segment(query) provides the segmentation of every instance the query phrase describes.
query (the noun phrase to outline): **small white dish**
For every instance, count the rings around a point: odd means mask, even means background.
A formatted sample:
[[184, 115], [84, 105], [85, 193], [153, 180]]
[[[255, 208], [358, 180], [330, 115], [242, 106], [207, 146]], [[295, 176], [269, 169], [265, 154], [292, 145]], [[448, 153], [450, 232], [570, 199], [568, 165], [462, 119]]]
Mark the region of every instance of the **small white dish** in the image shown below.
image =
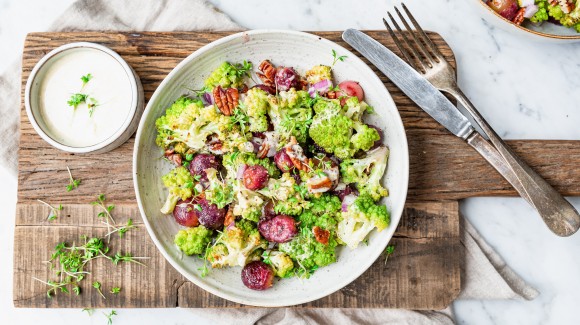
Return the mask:
[[[119, 146], [128, 140], [137, 128], [144, 107], [144, 96], [141, 82], [134, 71], [117, 53], [106, 47], [95, 43], [80, 42], [63, 45], [51, 51], [36, 64], [27, 81], [25, 92], [25, 106], [28, 117], [36, 132], [47, 142], [58, 149], [74, 153], [100, 153], [109, 151]], [[87, 97], [78, 107], [69, 106], [68, 101], [76, 92]], [[81, 77], [91, 73], [89, 82], [82, 82]]]
[[497, 13], [482, 0], [468, 0], [467, 2], [476, 8], [487, 22], [498, 28], [518, 36], [531, 40], [536, 41], [556, 43], [565, 43], [580, 42], [580, 33], [578, 33], [573, 29], [547, 22], [543, 22], [542, 24], [534, 24], [528, 21], [525, 22], [521, 25], [517, 25], [506, 19]]
[[[274, 30], [256, 30], [234, 34], [213, 42], [194, 52], [174, 68], [160, 85], [149, 101], [137, 131], [133, 159], [133, 180], [140, 212], [150, 235], [159, 250], [175, 269], [201, 288], [223, 298], [246, 305], [274, 307], [296, 305], [319, 299], [341, 289], [356, 279], [368, 269], [382, 253], [393, 235], [401, 217], [406, 199], [409, 173], [409, 159], [406, 135], [400, 115], [391, 96], [377, 75], [360, 59], [353, 53], [335, 43], [318, 36], [302, 32]], [[337, 249], [338, 262], [317, 270], [309, 279], [295, 278], [276, 280], [272, 288], [264, 291], [254, 291], [245, 287], [240, 279], [241, 267], [235, 267], [211, 270], [209, 275], [201, 278], [199, 269], [203, 267], [204, 261], [196, 257], [189, 257], [182, 254], [173, 242], [175, 234], [181, 229], [172, 216], [162, 215], [159, 210], [165, 201], [167, 193], [160, 178], [173, 167], [161, 158], [163, 150], [155, 145], [156, 131], [155, 122], [176, 99], [188, 93], [187, 89], [200, 89], [206, 77], [224, 61], [237, 62], [248, 60], [256, 65], [268, 58], [273, 64], [293, 67], [301, 74], [316, 64], [332, 64], [332, 50], [347, 57], [345, 61], [337, 63], [332, 70], [336, 81], [353, 80], [359, 81], [365, 92], [365, 100], [375, 108], [375, 114], [369, 115], [369, 122], [381, 128], [384, 133], [384, 143], [390, 148], [389, 165], [382, 184], [388, 188], [390, 195], [382, 201], [391, 213], [391, 223], [383, 232], [372, 231], [367, 245], [360, 245], [355, 251], [343, 246]]]

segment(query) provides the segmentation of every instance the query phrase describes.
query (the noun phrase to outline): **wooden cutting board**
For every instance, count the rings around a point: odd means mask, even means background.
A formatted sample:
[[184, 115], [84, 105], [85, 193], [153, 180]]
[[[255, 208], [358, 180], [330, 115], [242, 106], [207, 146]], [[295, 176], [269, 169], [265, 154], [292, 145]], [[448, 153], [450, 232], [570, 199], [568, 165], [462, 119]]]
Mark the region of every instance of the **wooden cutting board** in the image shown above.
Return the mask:
[[[21, 135], [19, 153], [18, 200], [16, 218], [14, 262], [14, 303], [16, 307], [242, 307], [208, 293], [189, 282], [171, 267], [158, 252], [147, 233], [136, 206], [131, 175], [133, 139], [112, 152], [96, 155], [73, 155], [56, 150], [42, 140], [33, 129], [21, 104]], [[461, 289], [460, 273], [464, 256], [459, 229], [458, 199], [476, 196], [515, 195], [514, 189], [473, 150], [460, 140], [451, 135], [416, 106], [382, 75], [378, 73], [393, 96], [404, 122], [409, 142], [410, 160], [410, 177], [408, 203], [392, 243], [396, 248], [386, 264], [382, 257], [357, 280], [336, 293], [302, 306], [319, 307], [441, 309], [449, 305]], [[62, 44], [80, 41], [101, 43], [118, 52], [135, 70], [140, 77], [148, 99], [166, 75], [184, 58], [200, 47], [231, 33], [117, 33], [83, 32], [79, 33], [34, 33], [27, 36], [23, 55], [22, 92], [31, 69], [43, 55]], [[92, 274], [84, 281], [81, 296], [60, 294], [51, 299], [47, 298], [45, 286], [32, 278], [48, 279], [52, 274], [43, 262], [49, 259], [54, 246], [61, 241], [78, 242], [80, 235], [96, 236], [106, 234], [106, 228], [96, 220], [97, 210], [90, 204], [100, 192], [106, 194], [108, 202], [116, 204], [115, 214], [120, 224], [131, 217], [139, 227], [128, 232], [126, 238], [113, 240], [111, 244], [115, 249], [132, 252], [136, 256], [150, 256], [146, 267], [133, 264], [115, 266], [98, 260], [92, 267]], [[516, 152], [560, 191], [567, 195], [580, 195], [580, 141], [530, 141], [509, 141]], [[46, 222], [49, 209], [38, 203], [37, 199], [65, 206], [59, 218], [51, 223]], [[71, 192], [64, 191], [68, 180], [66, 166], [70, 167], [76, 178], [82, 179], [81, 187]], [[439, 35], [430, 34], [449, 62], [455, 65], [452, 51]], [[370, 31], [371, 36], [393, 49], [394, 45], [385, 31]], [[317, 32], [317, 34], [349, 48], [341, 39], [340, 32]], [[105, 300], [90, 286], [93, 281], [101, 281], [106, 296]], [[108, 294], [108, 288], [121, 285], [122, 291], [117, 295]]]

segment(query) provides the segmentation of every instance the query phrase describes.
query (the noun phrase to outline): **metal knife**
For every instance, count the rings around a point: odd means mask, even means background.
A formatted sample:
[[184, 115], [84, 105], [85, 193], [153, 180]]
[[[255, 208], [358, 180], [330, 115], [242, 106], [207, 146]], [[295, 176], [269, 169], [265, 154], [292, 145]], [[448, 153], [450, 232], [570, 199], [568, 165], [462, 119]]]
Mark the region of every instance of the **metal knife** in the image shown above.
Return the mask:
[[[369, 36], [355, 29], [348, 29], [342, 35], [343, 39], [365, 57], [391, 80], [400, 89], [421, 108], [453, 134], [463, 139], [477, 151], [517, 190], [520, 195], [534, 207], [535, 205], [517, 175], [497, 149], [477, 132], [469, 121], [445, 96], [428, 81], [410, 66], [390, 50]], [[578, 219], [578, 213], [566, 200], [562, 199], [568, 205], [562, 209], [570, 210], [576, 213], [559, 214], [557, 220], [554, 220], [554, 215], [544, 215], [537, 209], [547, 226], [556, 234], [562, 236], [568, 236], [576, 232], [580, 226]]]

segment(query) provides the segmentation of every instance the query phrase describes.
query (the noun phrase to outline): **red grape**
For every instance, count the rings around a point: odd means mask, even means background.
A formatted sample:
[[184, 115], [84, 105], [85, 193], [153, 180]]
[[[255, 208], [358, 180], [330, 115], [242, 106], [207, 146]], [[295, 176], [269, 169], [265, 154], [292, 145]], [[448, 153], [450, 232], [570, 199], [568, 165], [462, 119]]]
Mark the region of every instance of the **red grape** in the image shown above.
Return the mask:
[[488, 5], [501, 16], [511, 21], [514, 19], [519, 9], [518, 4], [516, 0], [488, 0]]
[[190, 227], [195, 227], [199, 225], [198, 216], [198, 212], [194, 207], [194, 203], [192, 198], [186, 200], [179, 200], [176, 205], [173, 211], [173, 216], [177, 223], [183, 226]]
[[241, 276], [242, 281], [247, 288], [254, 290], [265, 290], [271, 287], [273, 283], [274, 277], [274, 273], [273, 269], [262, 261], [253, 261], [248, 264], [242, 269]]
[[292, 171], [295, 167], [292, 161], [289, 156], [286, 152], [287, 151], [283, 149], [279, 151], [278, 151], [274, 157], [274, 161], [279, 169], [283, 172], [288, 172]]
[[279, 215], [269, 220], [260, 221], [258, 225], [258, 229], [260, 233], [264, 238], [270, 242], [280, 243], [284, 243], [289, 241], [296, 235], [297, 231], [296, 224], [295, 220], [291, 217], [286, 215]]
[[362, 88], [358, 82], [354, 81], [342, 81], [338, 86], [341, 90], [343, 94], [350, 97], [355, 96], [357, 97], [359, 101], [363, 101], [364, 97], [364, 92]]
[[190, 172], [193, 176], [199, 176], [201, 182], [207, 182], [207, 176], [205, 170], [209, 168], [219, 169], [219, 164], [215, 156], [210, 154], [197, 154], [188, 167]]
[[245, 187], [249, 189], [254, 191], [259, 190], [263, 188], [267, 185], [268, 179], [268, 171], [263, 166], [257, 165], [249, 166], [244, 170], [243, 175], [243, 183]]
[[203, 225], [209, 229], [219, 230], [223, 229], [227, 210], [226, 208], [219, 209], [216, 204], [211, 204], [204, 198], [199, 197], [193, 202], [195, 203], [194, 208], [196, 211], [198, 217], [199, 223]]

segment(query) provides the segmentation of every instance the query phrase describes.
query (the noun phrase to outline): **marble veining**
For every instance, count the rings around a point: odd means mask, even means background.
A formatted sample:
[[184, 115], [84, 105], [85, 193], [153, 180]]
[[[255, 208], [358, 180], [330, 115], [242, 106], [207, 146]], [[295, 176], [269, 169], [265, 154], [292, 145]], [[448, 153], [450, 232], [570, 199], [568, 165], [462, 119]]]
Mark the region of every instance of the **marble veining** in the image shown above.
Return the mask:
[[[505, 138], [580, 139], [580, 111], [577, 106], [580, 101], [580, 43], [559, 45], [539, 43], [517, 37], [494, 27], [483, 19], [476, 7], [466, 3], [473, 0], [407, 0], [407, 4], [425, 29], [437, 31], [446, 39], [456, 53], [459, 66], [458, 74], [460, 86], [499, 133]], [[515, 198], [482, 198], [466, 200], [461, 206], [462, 213], [466, 216], [517, 273], [542, 292], [535, 301], [458, 301], [453, 306], [458, 322], [464, 324], [577, 324], [576, 313], [580, 297], [580, 234], [563, 240], [551, 234], [537, 215], [523, 200]], [[296, 0], [292, 1], [230, 0], [209, 0], [240, 24], [248, 28], [268, 28], [306, 30], [342, 30], [349, 27], [364, 29], [383, 29], [381, 18], [397, 1], [383, 0], [351, 1], [347, 0], [321, 1]], [[47, 2], [42, 0], [0, 0], [0, 72], [18, 59], [26, 32], [44, 30], [74, 0], [64, 0]], [[90, 318], [79, 310], [36, 310], [14, 309], [12, 305], [12, 268], [5, 265], [0, 270], [0, 318], [19, 324], [46, 323], [75, 324], [90, 322], [97, 324], [105, 323], [100, 311]], [[120, 311], [114, 322], [118, 324], [138, 322], [142, 324], [173, 323], [205, 323], [195, 315], [195, 310], [127, 309]], [[4, 207], [5, 216], [13, 216], [16, 198], [16, 180], [0, 169], [0, 206]], [[5, 253], [11, 257], [14, 220], [3, 217], [0, 229], [0, 243]], [[580, 207], [580, 197], [571, 200], [576, 207]]]

